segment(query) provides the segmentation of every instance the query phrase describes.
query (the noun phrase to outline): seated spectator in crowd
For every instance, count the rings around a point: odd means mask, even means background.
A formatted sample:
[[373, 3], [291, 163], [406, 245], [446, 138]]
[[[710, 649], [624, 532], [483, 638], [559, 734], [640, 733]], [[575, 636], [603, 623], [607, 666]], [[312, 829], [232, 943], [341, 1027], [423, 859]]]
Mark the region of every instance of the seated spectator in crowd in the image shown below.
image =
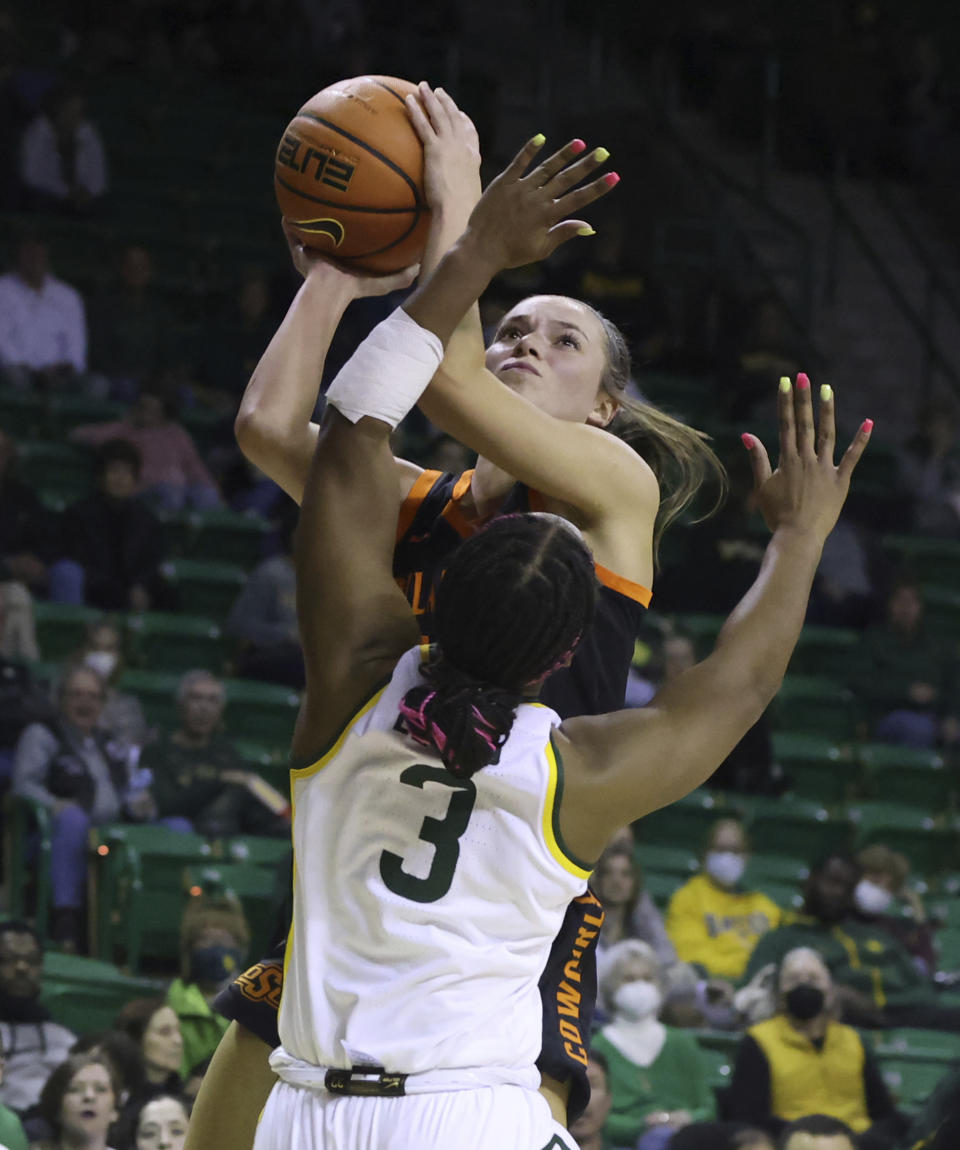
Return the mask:
[[862, 1138], [860, 1145], [875, 1150], [891, 1150], [903, 1127], [873, 1056], [856, 1030], [835, 1020], [833, 986], [829, 972], [816, 951], [801, 947], [787, 953], [779, 968], [777, 1014], [749, 1029], [740, 1043], [726, 1105], [730, 1117], [761, 1125], [776, 1133], [793, 1120], [814, 1112], [843, 1120]]
[[598, 973], [602, 976], [608, 953], [615, 944], [625, 939], [639, 939], [652, 947], [662, 968], [669, 969], [677, 963], [677, 955], [663, 922], [660, 912], [643, 886], [642, 873], [633, 856], [632, 849], [620, 842], [615, 842], [606, 849], [597, 864], [592, 879], [593, 888], [604, 907], [604, 921], [597, 947]]
[[721, 819], [710, 829], [702, 856], [702, 870], [677, 890], [669, 902], [666, 923], [667, 931], [681, 961], [693, 964], [709, 976], [738, 980], [742, 975], [758, 938], [780, 922], [782, 911], [768, 896], [740, 886], [750, 855], [749, 843], [742, 824], [733, 819]]
[[40, 652], [37, 642], [33, 599], [26, 585], [17, 581], [0, 582], [0, 656], [9, 660], [25, 660], [31, 662], [40, 658]]
[[802, 911], [798, 914], [786, 913], [781, 925], [761, 937], [749, 961], [744, 979], [749, 980], [770, 964], [778, 967], [785, 955], [798, 947], [809, 947], [819, 953], [834, 981], [838, 1018], [855, 1026], [887, 1028], [897, 1027], [960, 1031], [960, 1008], [938, 1000], [934, 983], [919, 972], [908, 952], [886, 931], [860, 921], [855, 915], [854, 893], [862, 875], [859, 865], [848, 855], [832, 854], [813, 867], [807, 880]]
[[[864, 923], [886, 930], [910, 953], [918, 969], [929, 978], [937, 971], [937, 956], [934, 936], [921, 896], [908, 886], [906, 881], [910, 871], [909, 861], [903, 854], [894, 851], [882, 844], [874, 844], [860, 851], [856, 857], [863, 875], [854, 892], [855, 914]], [[894, 899], [900, 899], [909, 913], [886, 914]]]
[[[10, 436], [0, 430], [0, 582], [20, 584], [36, 594], [45, 591], [47, 580], [47, 566], [53, 555], [53, 518], [45, 509], [33, 489], [16, 477], [16, 446]], [[26, 658], [39, 658], [35, 639], [28, 636], [22, 654]]]
[[124, 247], [119, 268], [119, 281], [116, 288], [92, 303], [90, 311], [91, 359], [97, 371], [107, 378], [110, 396], [124, 400], [132, 400], [147, 381], [160, 375], [171, 364], [173, 317], [151, 288], [155, 274], [150, 252], [140, 245], [131, 244]]
[[[5, 1150], [28, 1150], [28, 1139], [21, 1122], [16, 1113], [4, 1104], [0, 1102], [0, 1146]], [[4, 1055], [0, 1049], [0, 1089], [3, 1085], [4, 1075]]]
[[162, 511], [175, 512], [185, 508], [210, 509], [220, 505], [220, 496], [213, 478], [203, 462], [189, 433], [183, 426], [172, 419], [169, 402], [158, 393], [144, 389], [126, 416], [118, 420], [74, 428], [68, 437], [74, 442], [95, 446], [119, 439], [133, 444], [140, 453], [141, 463], [136, 492]]
[[916, 432], [905, 442], [899, 457], [900, 486], [913, 496], [913, 527], [919, 534], [956, 538], [960, 535], [960, 432], [955, 401], [937, 400], [926, 406], [919, 416]]
[[75, 213], [86, 213], [105, 195], [108, 185], [106, 154], [99, 131], [86, 115], [86, 101], [82, 92], [64, 86], [52, 94], [47, 111], [37, 115], [24, 131], [20, 149], [20, 179], [29, 202], [41, 209], [58, 209]]
[[174, 980], [168, 991], [167, 1001], [177, 1014], [183, 1039], [182, 1078], [186, 1081], [195, 1067], [212, 1056], [229, 1024], [227, 1020], [213, 1010], [211, 1005], [218, 994], [244, 969], [250, 941], [249, 929], [240, 901], [231, 896], [192, 898], [186, 907], [181, 924], [180, 941], [180, 977]]
[[135, 497], [140, 474], [140, 453], [136, 446], [124, 440], [116, 439], [101, 444], [96, 456], [97, 491], [69, 507], [62, 516], [61, 558], [50, 568], [50, 596], [53, 601], [94, 606], [107, 610], [145, 611], [169, 602], [169, 593], [159, 569], [165, 555], [163, 529], [153, 513]]
[[0, 1046], [4, 1059], [4, 1077], [0, 1085], [0, 1104], [22, 1116], [33, 1110], [39, 1102], [44, 1085], [53, 1070], [67, 1058], [76, 1036], [65, 1027], [51, 1020], [48, 1010], [40, 1001], [43, 982], [43, 954], [39, 937], [33, 927], [22, 921], [8, 920], [0, 924]]
[[608, 1079], [608, 1065], [606, 1057], [597, 1050], [590, 1050], [587, 1068], [587, 1077], [590, 1088], [590, 1097], [587, 1105], [581, 1114], [569, 1127], [569, 1133], [576, 1141], [579, 1150], [615, 1150], [604, 1136], [604, 1128], [611, 1109], [612, 1103]]
[[920, 587], [912, 580], [902, 579], [892, 589], [886, 601], [885, 621], [867, 629], [858, 650], [858, 668], [852, 685], [865, 709], [872, 736], [882, 741], [914, 747], [935, 747], [955, 725], [955, 659], [947, 644], [923, 624], [924, 605]]
[[248, 269], [242, 276], [228, 312], [206, 330], [200, 372], [203, 385], [202, 396], [206, 403], [234, 414], [240, 397], [277, 327], [271, 308], [270, 285], [265, 274], [260, 269]]
[[649, 945], [630, 938], [611, 948], [601, 982], [601, 997], [612, 1020], [594, 1037], [591, 1048], [607, 1058], [612, 1106], [605, 1127], [605, 1135], [614, 1145], [635, 1146], [640, 1150], [657, 1150], [668, 1145], [675, 1131], [690, 1123], [715, 1117], [715, 1101], [707, 1080], [706, 1069], [695, 1038], [684, 1030], [664, 1026], [657, 1017], [664, 996], [658, 958]]
[[[34, 679], [28, 664], [15, 657], [8, 657], [0, 643], [0, 796], [6, 790], [12, 774], [16, 745], [23, 730], [31, 723], [45, 720], [51, 716], [52, 710], [47, 693]], [[3, 633], [8, 601], [14, 584], [0, 584], [0, 633]]]
[[119, 1084], [111, 1065], [97, 1054], [72, 1054], [53, 1071], [43, 1088], [39, 1110], [52, 1132], [51, 1138], [32, 1144], [31, 1150], [77, 1150], [80, 1146], [87, 1150], [110, 1150], [108, 1134], [119, 1116]]
[[87, 370], [87, 327], [84, 303], [80, 293], [50, 273], [47, 244], [37, 237], [24, 236], [18, 245], [16, 270], [0, 277], [0, 382], [7, 386], [38, 389], [42, 391], [62, 390], [75, 386]]
[[806, 620], [813, 624], [861, 629], [875, 621], [881, 611], [873, 571], [882, 565], [882, 559], [876, 554], [879, 541], [858, 519], [852, 508], [846, 507], [824, 547], [811, 594]]
[[859, 1150], [859, 1143], [853, 1131], [843, 1121], [824, 1115], [811, 1115], [799, 1119], [785, 1128], [778, 1146], [778, 1150]]
[[261, 562], [251, 574], [232, 607], [225, 629], [226, 633], [240, 640], [243, 645], [236, 659], [236, 672], [241, 677], [277, 683], [299, 689], [304, 687], [304, 667], [296, 613], [296, 591], [294, 567], [292, 557], [292, 534], [295, 524], [288, 514], [282, 529], [282, 552]]
[[140, 766], [153, 772], [151, 790], [157, 817], [169, 826], [182, 831], [194, 830], [212, 837], [242, 834], [289, 834], [289, 823], [275, 815], [256, 797], [248, 785], [252, 777], [235, 747], [221, 731], [226, 700], [223, 684], [207, 670], [198, 670], [185, 673], [176, 692], [181, 725], [173, 732], [162, 732], [157, 740], [145, 748], [140, 758]]
[[189, 1126], [189, 1115], [188, 1104], [183, 1098], [173, 1094], [162, 1094], [144, 1103], [136, 1114], [133, 1129], [132, 1150], [183, 1150]]
[[180, 1071], [183, 1058], [183, 1039], [178, 1017], [172, 1007], [161, 998], [138, 998], [125, 1004], [115, 1020], [114, 1028], [129, 1037], [138, 1045], [144, 1063], [145, 1079], [139, 1096], [132, 1096], [130, 1101], [131, 1112], [148, 1099], [167, 1093], [179, 1094], [182, 1086]]
[[104, 684], [106, 700], [97, 726], [110, 737], [118, 754], [133, 752], [135, 761], [147, 737], [147, 724], [141, 703], [135, 695], [119, 691], [113, 684], [119, 679], [125, 668], [122, 633], [118, 624], [105, 617], [91, 624], [87, 628], [84, 644], [72, 662], [97, 672]]
[[119, 1085], [120, 1126], [129, 1126], [131, 1117], [131, 1099], [143, 1098], [145, 1090], [146, 1073], [140, 1044], [127, 1034], [115, 1029], [82, 1034], [71, 1048], [70, 1054], [91, 1053], [98, 1055], [111, 1065]]
[[51, 817], [51, 878], [53, 909], [52, 935], [58, 942], [75, 949], [79, 942], [86, 889], [87, 842], [90, 826], [116, 821], [125, 815], [135, 818], [147, 817], [150, 811], [139, 795], [135, 800], [129, 793], [131, 779], [128, 756], [116, 754], [98, 726], [105, 698], [104, 684], [98, 675], [86, 666], [66, 670], [56, 690], [56, 713], [49, 721], [33, 723], [24, 730], [16, 746], [12, 793], [45, 806]]

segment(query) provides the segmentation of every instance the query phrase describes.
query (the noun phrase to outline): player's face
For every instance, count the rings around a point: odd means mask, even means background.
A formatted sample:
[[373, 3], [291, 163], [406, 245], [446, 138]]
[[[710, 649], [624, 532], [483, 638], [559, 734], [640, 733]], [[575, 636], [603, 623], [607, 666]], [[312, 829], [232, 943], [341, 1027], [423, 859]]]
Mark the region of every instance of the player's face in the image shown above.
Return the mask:
[[607, 339], [602, 324], [586, 305], [575, 300], [557, 296], [536, 296], [521, 302], [504, 317], [486, 354], [486, 367], [512, 390], [522, 395], [541, 410], [555, 417], [572, 421], [606, 424], [615, 412], [609, 401], [603, 408], [597, 406], [603, 395], [600, 385], [605, 368]]
[[94, 1063], [79, 1070], [70, 1081], [61, 1106], [61, 1123], [71, 1145], [83, 1145], [98, 1135], [102, 1136], [117, 1116], [116, 1100], [108, 1071], [105, 1066]]
[[188, 1117], [182, 1105], [175, 1098], [163, 1097], [148, 1103], [141, 1112], [137, 1127], [135, 1150], [183, 1150], [188, 1128]]
[[155, 1012], [148, 1024], [143, 1037], [143, 1053], [148, 1072], [152, 1071], [155, 1077], [165, 1076], [171, 1072], [179, 1070], [183, 1052], [183, 1042], [178, 1017], [172, 1008], [165, 1006]]

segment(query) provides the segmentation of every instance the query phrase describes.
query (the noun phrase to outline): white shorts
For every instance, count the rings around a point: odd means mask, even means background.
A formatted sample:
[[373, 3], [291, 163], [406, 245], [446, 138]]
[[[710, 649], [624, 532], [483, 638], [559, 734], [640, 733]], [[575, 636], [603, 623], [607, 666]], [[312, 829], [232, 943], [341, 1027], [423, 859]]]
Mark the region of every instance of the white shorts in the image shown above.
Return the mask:
[[555, 1122], [545, 1099], [537, 1092], [511, 1085], [412, 1095], [399, 1098], [340, 1096], [279, 1082], [273, 1088], [259, 1122], [253, 1150], [576, 1150], [566, 1130]]

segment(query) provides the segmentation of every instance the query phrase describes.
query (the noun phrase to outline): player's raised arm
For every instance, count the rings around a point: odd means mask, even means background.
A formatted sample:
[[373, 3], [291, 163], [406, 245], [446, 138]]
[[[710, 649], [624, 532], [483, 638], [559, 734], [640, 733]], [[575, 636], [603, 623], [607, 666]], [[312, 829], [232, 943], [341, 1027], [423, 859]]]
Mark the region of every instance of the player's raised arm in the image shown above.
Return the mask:
[[661, 689], [648, 708], [568, 721], [561, 726], [560, 745], [568, 766], [560, 825], [567, 843], [578, 857], [596, 858], [614, 829], [676, 800], [704, 783], [770, 703], [780, 686], [804, 620], [810, 590], [823, 547], [846, 498], [853, 470], [869, 439], [873, 422], [865, 421], [839, 463], [834, 465], [834, 402], [830, 388], [821, 390], [819, 437], [815, 433], [809, 380], [800, 374], [795, 391], [786, 379], [780, 385], [780, 460], [773, 474], [763, 445], [754, 436], [743, 436], [753, 463], [759, 505], [773, 534], [756, 581], [723, 626], [712, 655]]

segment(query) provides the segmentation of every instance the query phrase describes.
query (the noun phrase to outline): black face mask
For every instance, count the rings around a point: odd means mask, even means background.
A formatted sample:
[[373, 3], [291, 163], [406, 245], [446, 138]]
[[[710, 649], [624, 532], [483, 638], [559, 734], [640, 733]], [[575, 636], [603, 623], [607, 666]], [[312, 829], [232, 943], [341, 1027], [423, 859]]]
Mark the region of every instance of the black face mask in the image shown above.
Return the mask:
[[823, 1011], [825, 1003], [825, 994], [823, 990], [811, 984], [800, 984], [786, 993], [785, 1001], [788, 1012], [799, 1021], [808, 1021], [814, 1018]]

